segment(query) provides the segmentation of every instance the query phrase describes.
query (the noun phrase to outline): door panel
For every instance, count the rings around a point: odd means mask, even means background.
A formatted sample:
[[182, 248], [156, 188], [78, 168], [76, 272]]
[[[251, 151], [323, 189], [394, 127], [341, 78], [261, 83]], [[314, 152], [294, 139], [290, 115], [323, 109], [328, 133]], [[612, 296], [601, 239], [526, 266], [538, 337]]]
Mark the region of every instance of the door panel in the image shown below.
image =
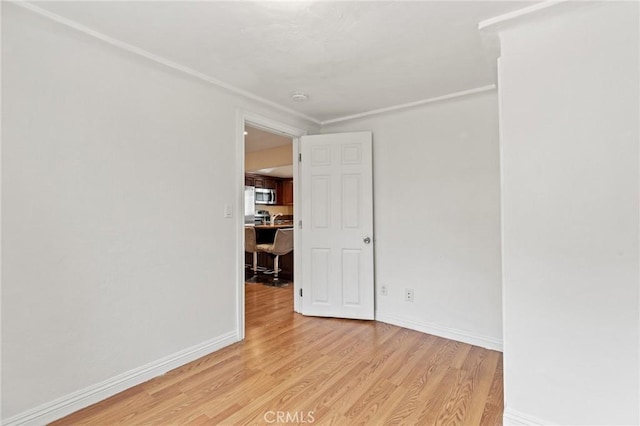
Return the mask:
[[374, 319], [373, 232], [372, 137], [370, 132], [306, 136], [301, 138], [302, 161], [300, 165], [302, 210], [302, 287], [303, 291], [302, 314], [309, 315], [365, 319]]
[[343, 293], [343, 298], [345, 306], [359, 306], [361, 303], [359, 282], [360, 284], [361, 277], [361, 250], [343, 249], [342, 252], [342, 271]]
[[330, 300], [329, 291], [330, 291], [330, 287], [329, 283], [330, 279], [329, 273], [330, 269], [330, 264], [331, 250], [327, 249], [317, 248], [311, 250], [311, 267], [310, 271], [311, 285], [311, 292], [309, 293], [314, 304], [323, 305], [328, 305]]
[[361, 180], [360, 175], [344, 175], [342, 178], [342, 211], [343, 227], [349, 229], [358, 229], [360, 226], [360, 206], [362, 202], [361, 197]]
[[313, 229], [317, 230], [322, 229], [328, 229], [330, 226], [331, 190], [331, 177], [326, 175], [311, 176], [311, 189], [310, 193], [311, 197], [311, 221]]

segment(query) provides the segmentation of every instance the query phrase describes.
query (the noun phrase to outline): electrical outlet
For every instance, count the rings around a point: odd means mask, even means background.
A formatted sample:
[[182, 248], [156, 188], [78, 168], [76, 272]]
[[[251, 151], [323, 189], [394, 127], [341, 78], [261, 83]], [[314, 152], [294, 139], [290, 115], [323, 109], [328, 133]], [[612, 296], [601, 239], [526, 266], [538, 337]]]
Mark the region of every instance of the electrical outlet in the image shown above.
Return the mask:
[[414, 290], [412, 289], [405, 289], [405, 301], [408, 302], [413, 302], [414, 300]]
[[386, 285], [382, 285], [380, 289], [380, 294], [383, 296], [387, 296], [388, 292], [387, 294], [387, 287]]

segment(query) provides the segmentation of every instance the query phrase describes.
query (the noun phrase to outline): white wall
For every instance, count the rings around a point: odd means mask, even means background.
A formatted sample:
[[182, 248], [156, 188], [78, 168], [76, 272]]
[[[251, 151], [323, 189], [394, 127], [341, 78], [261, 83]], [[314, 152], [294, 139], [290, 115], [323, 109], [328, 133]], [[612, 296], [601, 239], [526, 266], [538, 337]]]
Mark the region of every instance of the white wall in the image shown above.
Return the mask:
[[[501, 348], [501, 289], [499, 168], [497, 92], [489, 92], [393, 113], [354, 120], [323, 127], [322, 133], [373, 130], [374, 168], [374, 219], [377, 298], [376, 319], [493, 348]], [[415, 300], [412, 304], [404, 301], [404, 288], [413, 288]], [[388, 296], [380, 296], [380, 285], [387, 285]]]
[[518, 26], [501, 33], [502, 71], [500, 76], [502, 173], [503, 189], [505, 335], [504, 344], [506, 423], [542, 421], [547, 424], [639, 424], [639, 227], [639, 59], [638, 2], [612, 3], [580, 7], [571, 12]]
[[236, 175], [236, 108], [243, 108], [301, 128], [308, 124], [265, 108], [187, 76], [115, 48], [5, 2], [2, 6], [2, 245], [2, 414], [5, 419], [177, 352], [223, 336], [236, 335], [236, 284], [235, 251], [236, 220], [223, 218], [223, 205], [241, 198], [230, 178]]

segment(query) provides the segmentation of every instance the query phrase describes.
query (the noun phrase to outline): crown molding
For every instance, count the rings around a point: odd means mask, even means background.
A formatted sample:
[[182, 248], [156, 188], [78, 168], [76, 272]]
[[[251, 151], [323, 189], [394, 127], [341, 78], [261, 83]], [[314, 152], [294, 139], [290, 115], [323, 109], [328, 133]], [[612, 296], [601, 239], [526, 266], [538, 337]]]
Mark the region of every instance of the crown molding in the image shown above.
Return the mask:
[[499, 32], [504, 29], [519, 25], [530, 21], [557, 15], [565, 12], [606, 3], [606, 0], [547, 0], [540, 3], [484, 20], [478, 23], [478, 30], [486, 32]]
[[[495, 84], [488, 85], [435, 97], [373, 110], [322, 121], [313, 117], [279, 104], [188, 67], [92, 29], [75, 21], [62, 16], [25, 1], [8, 0], [8, 2], [29, 11], [120, 49], [180, 72], [243, 97], [266, 105], [321, 126], [354, 119], [400, 110], [474, 94], [497, 89]], [[507, 15], [519, 16], [560, 3], [570, 0], [553, 0], [483, 21], [478, 25], [481, 29], [507, 19]]]
[[491, 18], [479, 22], [478, 27], [479, 30], [483, 30], [509, 22], [511, 22], [518, 19], [558, 5], [566, 2], [569, 0], [547, 0], [524, 8], [513, 11]]
[[246, 98], [253, 100], [296, 116], [317, 124], [321, 124], [320, 120], [294, 110], [272, 101], [266, 99], [200, 72], [135, 46], [94, 30], [77, 22], [54, 13], [33, 4], [22, 1], [10, 1], [10, 3], [80, 32], [108, 44], [157, 63], [189, 75], [193, 77]]
[[491, 84], [489, 85], [483, 86], [467, 90], [452, 93], [440, 96], [417, 101], [369, 111], [328, 120], [322, 121], [321, 125], [331, 124], [344, 121], [391, 112], [437, 102], [489, 91], [497, 89], [495, 84]]

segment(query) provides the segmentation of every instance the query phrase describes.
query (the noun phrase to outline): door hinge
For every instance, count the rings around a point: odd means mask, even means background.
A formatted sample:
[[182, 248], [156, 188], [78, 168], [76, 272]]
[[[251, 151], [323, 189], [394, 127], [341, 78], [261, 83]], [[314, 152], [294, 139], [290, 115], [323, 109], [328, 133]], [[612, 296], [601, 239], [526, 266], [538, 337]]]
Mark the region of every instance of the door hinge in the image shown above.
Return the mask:
[[299, 292], [300, 297], [304, 296], [303, 295], [303, 289], [301, 288], [300, 287]]
[[299, 229], [302, 229], [302, 220], [299, 220]]
[[302, 160], [302, 155], [303, 154], [299, 153], [299, 162], [303, 161]]

